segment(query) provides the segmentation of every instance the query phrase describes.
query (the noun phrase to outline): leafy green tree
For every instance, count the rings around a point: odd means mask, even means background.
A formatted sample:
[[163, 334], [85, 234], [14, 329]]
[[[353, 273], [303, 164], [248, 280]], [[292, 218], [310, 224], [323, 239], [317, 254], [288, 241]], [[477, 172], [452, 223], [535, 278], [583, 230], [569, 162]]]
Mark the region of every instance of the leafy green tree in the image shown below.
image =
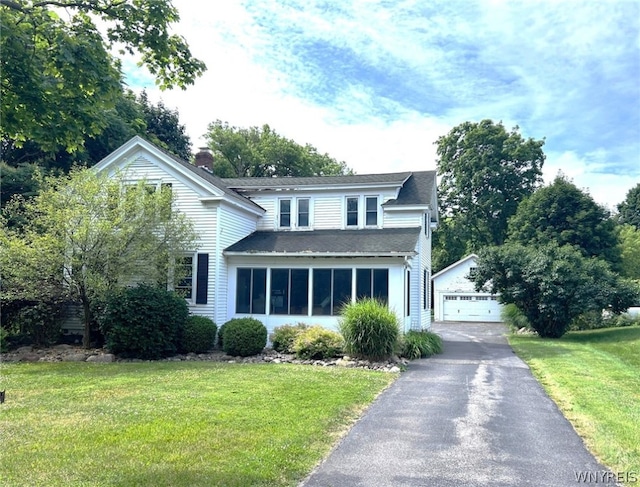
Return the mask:
[[309, 144], [302, 146], [291, 140], [279, 135], [266, 124], [262, 127], [240, 128], [232, 126], [225, 122], [218, 120], [209, 125], [206, 137], [214, 156], [214, 173], [221, 177], [258, 177], [338, 175], [351, 173], [344, 162], [339, 162], [327, 155], [318, 153], [317, 149]]
[[[0, 138], [19, 147], [29, 141], [45, 152], [54, 153], [62, 149], [72, 153], [82, 147], [85, 139], [100, 134], [108, 124], [104, 115], [114, 108], [121, 94], [121, 64], [109, 53], [117, 45], [124, 52], [139, 54], [143, 65], [154, 75], [162, 89], [177, 86], [184, 89], [206, 70], [203, 62], [193, 57], [184, 38], [169, 33], [170, 26], [179, 20], [178, 13], [169, 0], [54, 0], [50, 1], [0, 0], [0, 68], [2, 75], [0, 98], [1, 119]], [[104, 35], [96, 28], [97, 21], [104, 28]], [[65, 9], [65, 14], [59, 15], [60, 9]]]
[[0, 254], [3, 299], [36, 298], [47, 291], [41, 282], [62, 282], [65, 291], [70, 298], [82, 304], [84, 315], [84, 345], [89, 347], [92, 303], [101, 299], [110, 291], [133, 282], [167, 283], [172, 263], [188, 250], [194, 251], [196, 238], [191, 222], [172, 207], [172, 195], [170, 189], [149, 187], [144, 180], [134, 185], [126, 184], [126, 173], [111, 177], [86, 169], [73, 169], [68, 175], [42, 179], [40, 194], [28, 201], [13, 200], [9, 207], [22, 203], [10, 214], [21, 213], [23, 225], [10, 228], [2, 221], [2, 250]]
[[617, 207], [619, 213], [618, 218], [619, 223], [633, 225], [636, 229], [640, 229], [640, 183], [633, 188], [629, 190], [624, 201], [620, 203]]
[[465, 229], [460, 222], [452, 217], [444, 217], [438, 226], [437, 231], [433, 232], [432, 257], [432, 272], [436, 273], [462, 258], [466, 255], [473, 252], [466, 239], [467, 235]]
[[178, 156], [188, 160], [191, 152], [191, 143], [184, 126], [180, 124], [178, 112], [170, 110], [160, 102], [156, 105], [150, 103], [144, 91], [138, 98], [131, 90], [124, 90], [118, 99], [114, 108], [106, 111], [103, 115], [107, 125], [100, 134], [85, 139], [84, 146], [70, 154], [62, 148], [53, 154], [40, 150], [37, 145], [28, 141], [20, 147], [10, 143], [5, 143], [0, 166], [2, 174], [1, 199], [3, 203], [9, 201], [12, 195], [17, 194], [31, 196], [37, 193], [36, 179], [32, 178], [38, 167], [44, 172], [68, 172], [73, 165], [92, 166], [115, 150], [135, 135], [141, 135], [157, 145]]
[[[545, 140], [523, 139], [516, 126], [510, 133], [503, 126], [488, 119], [477, 123], [467, 122], [455, 127], [446, 135], [437, 140], [438, 172], [441, 177], [439, 188], [440, 207], [444, 218], [451, 218], [456, 231], [452, 235], [457, 239], [461, 238], [466, 244], [465, 252], [475, 251], [484, 246], [502, 244], [506, 237], [508, 219], [515, 213], [520, 202], [534, 191], [542, 183], [542, 168], [545, 158], [542, 148]], [[462, 257], [462, 255], [451, 255], [449, 264]], [[444, 238], [441, 245], [445, 247], [450, 243]]]
[[585, 256], [602, 258], [617, 268], [620, 262], [620, 249], [614, 222], [607, 211], [595, 202], [591, 196], [578, 188], [563, 176], [559, 174], [552, 184], [539, 189], [532, 195], [520, 204], [516, 213], [509, 221], [509, 240], [526, 245], [544, 245], [550, 242], [555, 242], [560, 246], [568, 244], [579, 248]]
[[142, 92], [137, 100], [142, 109], [144, 119], [146, 127], [144, 133], [138, 133], [148, 138], [154, 143], [166, 149], [173, 154], [187, 161], [190, 160], [192, 153], [190, 137], [186, 134], [186, 129], [184, 125], [180, 124], [178, 111], [167, 108], [161, 101], [154, 105], [149, 102], [146, 92]]
[[472, 278], [478, 290], [488, 285], [491, 292], [499, 294], [501, 303], [515, 305], [526, 317], [533, 328], [543, 337], [558, 338], [566, 332], [573, 319], [586, 312], [608, 310], [614, 313], [621, 313], [636, 302], [640, 294], [637, 284], [621, 278], [602, 260], [584, 257], [579, 250], [569, 245], [559, 246], [553, 242], [536, 246], [526, 246], [516, 243], [509, 243], [502, 246], [485, 248], [479, 252], [476, 272]]
[[621, 274], [628, 278], [635, 279], [640, 281], [640, 230], [632, 225], [626, 224], [621, 226], [620, 231], [620, 237], [622, 252], [621, 256], [622, 260], [621, 265]]

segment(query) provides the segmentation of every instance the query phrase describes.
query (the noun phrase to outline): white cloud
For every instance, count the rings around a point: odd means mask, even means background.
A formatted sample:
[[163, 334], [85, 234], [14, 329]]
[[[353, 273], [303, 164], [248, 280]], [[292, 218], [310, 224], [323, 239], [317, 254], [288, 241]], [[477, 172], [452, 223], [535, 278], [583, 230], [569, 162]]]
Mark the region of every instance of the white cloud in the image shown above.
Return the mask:
[[[274, 0], [230, 0], [217, 4], [210, 14], [204, 15], [203, 2], [174, 0], [183, 21], [174, 29], [187, 39], [194, 55], [206, 61], [209, 71], [186, 91], [158, 92], [151, 78], [127, 67], [130, 83], [147, 90], [151, 99], [177, 109], [196, 147], [202, 145], [207, 125], [217, 118], [243, 128], [268, 123], [275, 131], [302, 144], [308, 143], [342, 161], [359, 173], [435, 168], [435, 140], [459, 123], [487, 118], [503, 122], [507, 129], [519, 124], [523, 137], [546, 138], [545, 180], [551, 181], [560, 168], [580, 187], [588, 188], [596, 200], [613, 207], [640, 178], [640, 34], [640, 3], [621, 1], [462, 1], [376, 0], [287, 2]], [[616, 176], [625, 166], [628, 174]]]
[[549, 152], [543, 168], [543, 177], [546, 185], [551, 184], [556, 177], [561, 174], [565, 176], [579, 188], [592, 196], [594, 200], [611, 211], [617, 211], [616, 206], [625, 198], [628, 191], [640, 182], [637, 177], [632, 177], [625, 175], [603, 172], [604, 168], [602, 162], [595, 162], [593, 158], [598, 159], [603, 153], [590, 155], [591, 159], [578, 156], [573, 150], [560, 153]]

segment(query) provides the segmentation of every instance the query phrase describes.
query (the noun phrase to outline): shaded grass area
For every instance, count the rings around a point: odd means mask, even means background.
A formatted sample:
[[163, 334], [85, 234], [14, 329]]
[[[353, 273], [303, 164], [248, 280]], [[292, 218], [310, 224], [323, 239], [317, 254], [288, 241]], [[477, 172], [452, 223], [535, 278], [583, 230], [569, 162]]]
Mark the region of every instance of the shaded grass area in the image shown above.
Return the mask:
[[631, 473], [640, 478], [640, 327], [629, 327], [570, 332], [560, 339], [542, 339], [530, 336], [514, 335], [509, 338], [510, 343], [518, 355], [528, 363], [535, 375], [575, 428], [593, 453], [614, 472]]
[[322, 459], [335, 441], [375, 397], [398, 376], [392, 374], [362, 370], [271, 364], [225, 364], [205, 362], [149, 362], [141, 363], [92, 364], [88, 363], [0, 364], [0, 390], [7, 389], [7, 401], [0, 409], [2, 486], [294, 486]]

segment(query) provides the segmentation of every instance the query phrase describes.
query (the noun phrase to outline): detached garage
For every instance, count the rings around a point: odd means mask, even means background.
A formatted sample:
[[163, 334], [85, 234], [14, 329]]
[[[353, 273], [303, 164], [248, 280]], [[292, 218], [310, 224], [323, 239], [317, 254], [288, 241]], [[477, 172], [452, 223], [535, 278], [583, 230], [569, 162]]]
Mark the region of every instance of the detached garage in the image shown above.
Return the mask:
[[488, 293], [478, 292], [474, 290], [474, 284], [467, 278], [475, 271], [477, 258], [476, 254], [471, 254], [439, 272], [432, 277], [434, 294], [434, 318], [438, 321], [499, 322], [502, 305], [497, 301], [497, 297]]

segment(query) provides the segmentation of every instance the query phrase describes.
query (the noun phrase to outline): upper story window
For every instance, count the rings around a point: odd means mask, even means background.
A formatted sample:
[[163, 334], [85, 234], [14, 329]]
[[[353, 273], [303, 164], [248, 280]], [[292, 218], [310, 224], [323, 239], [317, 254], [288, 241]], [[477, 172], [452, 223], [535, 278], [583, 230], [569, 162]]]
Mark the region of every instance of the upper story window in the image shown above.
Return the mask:
[[358, 197], [348, 197], [346, 200], [346, 222], [347, 226], [358, 226]]
[[378, 212], [378, 198], [375, 196], [369, 196], [365, 198], [365, 226], [377, 226]]
[[279, 215], [279, 226], [285, 228], [289, 228], [291, 225], [291, 199], [281, 199], [279, 205], [280, 214]]
[[297, 201], [297, 210], [298, 218], [297, 223], [298, 227], [309, 227], [310, 214], [309, 207], [310, 202], [309, 198], [298, 198]]

